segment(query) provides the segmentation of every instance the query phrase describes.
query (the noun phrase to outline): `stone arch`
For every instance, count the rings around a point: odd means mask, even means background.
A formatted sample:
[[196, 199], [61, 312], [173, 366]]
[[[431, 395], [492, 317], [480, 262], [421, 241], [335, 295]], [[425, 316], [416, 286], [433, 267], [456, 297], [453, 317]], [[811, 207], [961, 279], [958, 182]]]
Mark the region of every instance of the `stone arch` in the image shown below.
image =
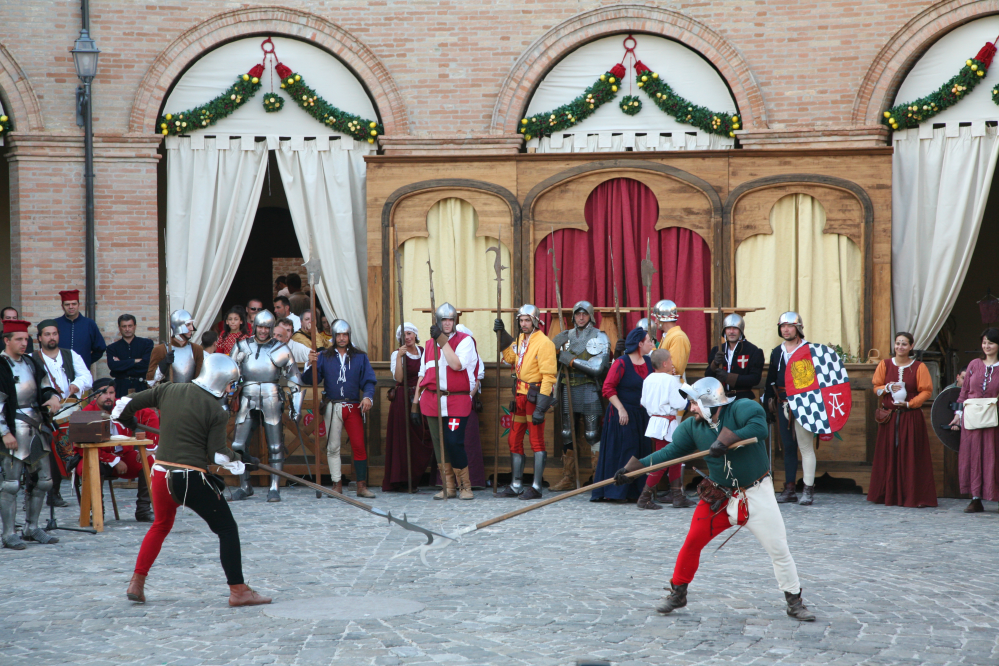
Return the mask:
[[711, 28], [686, 15], [666, 9], [644, 5], [622, 4], [584, 12], [554, 27], [534, 42], [520, 57], [501, 86], [491, 121], [491, 131], [495, 134], [515, 134], [517, 125], [533, 91], [553, 65], [574, 49], [598, 38], [627, 32], [648, 33], [673, 39], [697, 51], [714, 65], [729, 86], [738, 105], [745, 129], [763, 129], [768, 127], [765, 103], [762, 90], [757, 83], [748, 63], [734, 46]]
[[[975, 19], [999, 12], [999, 0], [949, 0], [936, 4], [920, 12], [898, 30], [875, 57], [860, 86], [853, 107], [852, 124], [858, 126], [880, 125], [882, 112], [888, 108], [907, 74], [915, 63], [935, 41], [950, 31]], [[978, 44], [970, 47], [969, 58], [982, 45]]]
[[354, 71], [371, 94], [387, 134], [408, 134], [408, 120], [402, 96], [395, 82], [384, 65], [372, 51], [349, 32], [316, 15], [294, 9], [270, 6], [247, 8], [219, 14], [189, 29], [172, 42], [151, 65], [138, 88], [129, 119], [129, 133], [139, 134], [151, 132], [161, 105], [172, 84], [186, 68], [208, 50], [237, 38], [263, 34], [270, 34], [302, 39], [311, 42], [335, 55]]
[[39, 103], [34, 91], [26, 75], [10, 53], [4, 46], [0, 43], [0, 90], [4, 95], [4, 105], [15, 124], [15, 132], [44, 131], [44, 123]]

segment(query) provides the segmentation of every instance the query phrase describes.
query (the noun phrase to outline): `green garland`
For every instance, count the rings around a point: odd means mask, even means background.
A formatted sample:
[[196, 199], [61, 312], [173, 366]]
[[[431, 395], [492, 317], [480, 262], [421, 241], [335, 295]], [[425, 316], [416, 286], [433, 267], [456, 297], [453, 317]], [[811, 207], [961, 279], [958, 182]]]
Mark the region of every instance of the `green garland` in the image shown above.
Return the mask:
[[237, 78], [233, 85], [217, 97], [204, 105], [179, 113], [168, 113], [160, 117], [157, 124], [161, 134], [165, 135], [174, 134], [186, 134], [194, 130], [205, 128], [230, 115], [244, 104], [260, 89], [261, 85], [258, 78], [243, 74]]
[[638, 72], [639, 80], [637, 84], [650, 98], [653, 103], [664, 112], [683, 123], [692, 125], [705, 132], [722, 136], [735, 137], [734, 131], [740, 129], [740, 117], [735, 114], [713, 112], [705, 107], [694, 104], [676, 94], [671, 87], [654, 72], [646, 68]]
[[307, 85], [299, 74], [292, 74], [282, 80], [281, 88], [287, 90], [297, 105], [318, 121], [337, 131], [348, 135], [360, 141], [366, 141], [373, 144], [377, 136], [384, 133], [384, 127], [375, 121], [363, 118], [346, 112], [330, 104]]
[[265, 111], [269, 113], [279, 111], [284, 105], [284, 98], [275, 93], [268, 93], [264, 95], [263, 104]]
[[608, 71], [574, 100], [551, 111], [532, 115], [530, 118], [522, 118], [519, 131], [527, 141], [535, 137], [540, 138], [557, 132], [566, 130], [581, 122], [594, 113], [597, 108], [614, 98], [618, 91], [619, 77]]
[[[882, 123], [894, 130], [913, 128], [918, 126], [921, 122], [929, 119], [963, 99], [984, 77], [987, 72], [988, 65], [976, 59], [968, 59], [960, 72], [934, 92], [911, 102], [897, 105], [883, 113]], [[992, 91], [993, 100], [998, 104], [996, 89]]]
[[0, 138], [3, 138], [5, 135], [14, 130], [14, 124], [13, 119], [6, 115], [0, 115]]

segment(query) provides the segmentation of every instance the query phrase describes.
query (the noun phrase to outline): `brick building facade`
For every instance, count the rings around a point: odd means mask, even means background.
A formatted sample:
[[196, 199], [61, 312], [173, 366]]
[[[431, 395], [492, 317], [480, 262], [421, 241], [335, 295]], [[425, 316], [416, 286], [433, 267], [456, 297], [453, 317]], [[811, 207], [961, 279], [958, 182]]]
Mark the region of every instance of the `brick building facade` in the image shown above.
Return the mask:
[[[600, 1], [507, 3], [409, 0], [344, 3], [327, 0], [235, 4], [215, 1], [167, 5], [140, 5], [124, 0], [91, 2], [91, 32], [102, 52], [94, 90], [96, 185], [98, 322], [109, 338], [115, 335], [115, 316], [126, 310], [140, 318], [140, 333], [156, 337], [161, 314], [161, 241], [158, 230], [162, 213], [161, 139], [154, 124], [172, 84], [202, 53], [241, 36], [272, 34], [310, 40], [343, 60], [366, 86], [386, 131], [380, 146], [385, 155], [434, 154], [497, 155], [522, 150], [515, 128], [537, 83], [561, 57], [594, 38], [628, 32], [652, 33], [679, 41], [708, 58], [728, 84], [744, 121], [738, 138], [742, 149], [885, 147], [888, 133], [877, 121], [914, 61], [940, 36], [971, 19], [999, 11], [999, 0], [902, 1], [889, 5], [821, 0], [754, 2], [613, 3]], [[0, 9], [0, 100], [17, 125], [0, 150], [0, 232], [11, 240], [0, 246], [0, 262], [9, 264], [9, 276], [0, 274], [0, 301], [10, 301], [31, 321], [58, 312], [57, 289], [84, 286], [83, 132], [75, 124], [74, 91], [77, 85], [70, 50], [80, 28], [80, 4], [71, 0], [1, 1]]]

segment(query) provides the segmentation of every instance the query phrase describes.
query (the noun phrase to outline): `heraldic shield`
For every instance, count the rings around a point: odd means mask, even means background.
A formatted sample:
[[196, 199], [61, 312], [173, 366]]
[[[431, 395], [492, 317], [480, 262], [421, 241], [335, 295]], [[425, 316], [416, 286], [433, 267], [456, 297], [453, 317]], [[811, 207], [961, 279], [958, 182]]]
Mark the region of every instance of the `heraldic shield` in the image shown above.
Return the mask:
[[852, 403], [852, 398], [846, 370], [836, 352], [825, 345], [808, 343], [797, 350], [790, 359], [785, 374], [785, 383], [790, 408], [798, 421], [807, 430], [817, 435], [831, 434], [843, 428], [850, 414]]

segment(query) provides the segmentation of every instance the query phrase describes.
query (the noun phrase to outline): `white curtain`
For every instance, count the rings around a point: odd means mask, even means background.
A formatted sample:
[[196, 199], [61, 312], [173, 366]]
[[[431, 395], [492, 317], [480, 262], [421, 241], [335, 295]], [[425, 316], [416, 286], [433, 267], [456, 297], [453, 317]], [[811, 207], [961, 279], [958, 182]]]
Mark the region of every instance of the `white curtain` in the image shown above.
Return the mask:
[[200, 332], [207, 330], [221, 306], [235, 275], [252, 227], [266, 171], [268, 153], [264, 144], [233, 139], [219, 140], [201, 137], [167, 137], [167, 189], [166, 250], [167, 298], [170, 310], [185, 309], [190, 311]]
[[691, 131], [680, 131], [664, 132], [651, 130], [643, 132], [628, 131], [620, 132], [605, 131], [595, 132], [563, 132], [539, 139], [531, 139], [527, 144], [528, 148], [536, 148], [537, 153], [610, 152], [620, 152], [630, 149], [637, 152], [657, 151], [704, 150], [722, 150], [734, 148], [734, 139], [705, 133], [690, 127]]
[[367, 349], [368, 334], [366, 319], [367, 278], [365, 174], [364, 155], [371, 151], [369, 145], [356, 143], [347, 136], [337, 141], [281, 141], [275, 152], [292, 219], [303, 257], [307, 261], [314, 251], [321, 262], [322, 274], [316, 292], [325, 312], [347, 321], [351, 326], [353, 344], [362, 349]]
[[974, 250], [993, 178], [999, 147], [999, 137], [995, 127], [986, 127], [983, 121], [969, 127], [919, 128], [895, 133], [893, 158], [892, 237], [893, 331], [904, 330], [913, 333], [916, 348], [925, 348], [930, 344], [951, 312], [964, 280]]

